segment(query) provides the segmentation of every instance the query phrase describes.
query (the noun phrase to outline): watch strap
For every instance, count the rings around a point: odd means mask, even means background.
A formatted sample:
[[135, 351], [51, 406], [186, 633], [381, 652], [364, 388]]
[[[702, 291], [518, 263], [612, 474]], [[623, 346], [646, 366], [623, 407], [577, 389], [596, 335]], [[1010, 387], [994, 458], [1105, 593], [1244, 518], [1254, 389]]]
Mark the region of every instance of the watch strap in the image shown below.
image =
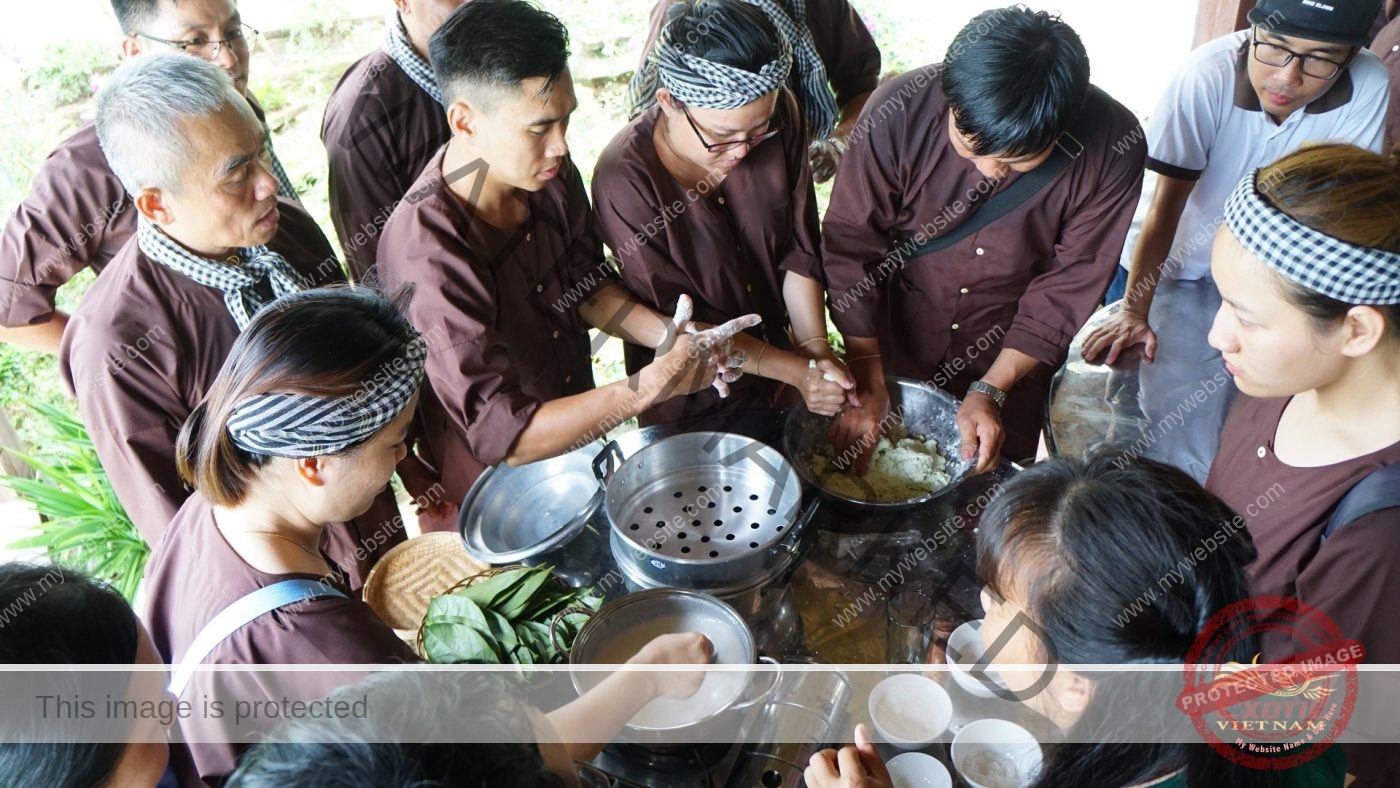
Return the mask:
[[975, 392], [983, 394], [991, 398], [997, 407], [1001, 408], [1004, 404], [1006, 396], [1006, 392], [982, 380], [978, 380], [971, 383], [968, 388], [969, 392]]

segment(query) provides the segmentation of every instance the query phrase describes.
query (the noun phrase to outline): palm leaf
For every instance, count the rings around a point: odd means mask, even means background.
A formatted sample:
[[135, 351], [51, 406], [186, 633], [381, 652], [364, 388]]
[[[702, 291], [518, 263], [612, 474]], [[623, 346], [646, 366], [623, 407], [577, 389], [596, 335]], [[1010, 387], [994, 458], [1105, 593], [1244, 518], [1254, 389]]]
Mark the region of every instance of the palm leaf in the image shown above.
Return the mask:
[[49, 558], [112, 583], [129, 600], [134, 599], [150, 551], [118, 501], [88, 435], [78, 419], [62, 409], [36, 402], [31, 408], [56, 436], [39, 455], [9, 452], [34, 470], [36, 479], [0, 476], [0, 483], [9, 486], [19, 497], [34, 506], [42, 518], [35, 533], [11, 542], [10, 549], [43, 549]]

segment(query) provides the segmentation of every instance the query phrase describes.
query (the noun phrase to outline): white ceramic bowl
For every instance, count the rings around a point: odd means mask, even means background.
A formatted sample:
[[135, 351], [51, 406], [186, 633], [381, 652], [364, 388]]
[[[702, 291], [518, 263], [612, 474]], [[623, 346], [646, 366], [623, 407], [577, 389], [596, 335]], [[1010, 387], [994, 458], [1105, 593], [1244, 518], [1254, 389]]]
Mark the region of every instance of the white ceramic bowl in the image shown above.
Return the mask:
[[923, 753], [907, 752], [896, 756], [889, 760], [886, 765], [892, 779], [893, 788], [952, 788], [952, 777], [946, 766], [934, 757]]
[[872, 691], [868, 703], [870, 717], [877, 731], [886, 742], [900, 749], [918, 749], [933, 743], [947, 728], [952, 718], [952, 703], [946, 691], [933, 680], [919, 673], [903, 673], [888, 677], [879, 682]]
[[980, 632], [982, 620], [967, 621], [955, 629], [949, 637], [945, 653], [952, 677], [959, 687], [976, 697], [987, 698], [997, 697], [989, 681], [1002, 689], [1006, 689], [1006, 684], [992, 668], [988, 667], [985, 671], [987, 681], [972, 674], [971, 668], [985, 653]]
[[1040, 744], [1027, 730], [1009, 721], [997, 719], [982, 719], [967, 725], [954, 737], [951, 748], [951, 759], [955, 768], [970, 788], [1023, 788], [1031, 783], [1041, 766], [1042, 756]]

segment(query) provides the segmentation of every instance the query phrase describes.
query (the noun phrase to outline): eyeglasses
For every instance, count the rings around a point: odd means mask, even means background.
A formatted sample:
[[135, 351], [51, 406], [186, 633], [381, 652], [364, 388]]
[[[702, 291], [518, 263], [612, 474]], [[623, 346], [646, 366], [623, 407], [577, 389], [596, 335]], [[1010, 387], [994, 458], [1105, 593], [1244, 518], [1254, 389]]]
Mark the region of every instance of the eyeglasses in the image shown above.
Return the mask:
[[1330, 80], [1337, 76], [1346, 64], [1317, 56], [1298, 53], [1280, 45], [1258, 41], [1256, 28], [1253, 34], [1254, 57], [1257, 61], [1273, 67], [1285, 67], [1296, 58], [1300, 59], [1302, 73], [1315, 79]]
[[711, 153], [718, 153], [733, 150], [743, 145], [754, 146], [777, 135], [782, 129], [770, 119], [768, 123], [768, 130], [757, 136], [741, 140], [712, 143], [707, 142], [700, 128], [696, 123], [686, 107], [682, 104], [681, 108], [691, 127], [704, 148]]
[[250, 39], [258, 35], [259, 31], [244, 23], [240, 23], [237, 27], [226, 33], [226, 39], [211, 41], [200, 38], [180, 41], [164, 39], [138, 32], [135, 35], [173, 47], [207, 61], [214, 61], [223, 50], [223, 46], [228, 46], [231, 51], [246, 50]]

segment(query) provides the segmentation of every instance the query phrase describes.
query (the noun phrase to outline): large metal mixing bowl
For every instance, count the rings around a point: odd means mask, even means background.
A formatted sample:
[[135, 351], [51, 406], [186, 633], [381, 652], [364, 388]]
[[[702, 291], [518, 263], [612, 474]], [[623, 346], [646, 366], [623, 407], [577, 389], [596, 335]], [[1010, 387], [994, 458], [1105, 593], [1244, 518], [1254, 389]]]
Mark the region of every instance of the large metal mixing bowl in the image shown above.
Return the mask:
[[845, 508], [866, 511], [884, 511], [902, 509], [932, 500], [951, 490], [971, 473], [974, 463], [962, 461], [959, 456], [961, 438], [956, 422], [959, 401], [946, 392], [927, 383], [908, 378], [885, 377], [890, 400], [891, 423], [902, 423], [911, 435], [935, 439], [950, 471], [950, 482], [943, 487], [913, 498], [889, 501], [876, 501], [872, 489], [869, 498], [857, 499], [830, 490], [810, 467], [812, 456], [821, 451], [830, 451], [828, 431], [834, 417], [815, 415], [802, 405], [795, 406], [789, 413], [784, 432], [784, 453], [803, 481], [817, 489], [823, 497]]

